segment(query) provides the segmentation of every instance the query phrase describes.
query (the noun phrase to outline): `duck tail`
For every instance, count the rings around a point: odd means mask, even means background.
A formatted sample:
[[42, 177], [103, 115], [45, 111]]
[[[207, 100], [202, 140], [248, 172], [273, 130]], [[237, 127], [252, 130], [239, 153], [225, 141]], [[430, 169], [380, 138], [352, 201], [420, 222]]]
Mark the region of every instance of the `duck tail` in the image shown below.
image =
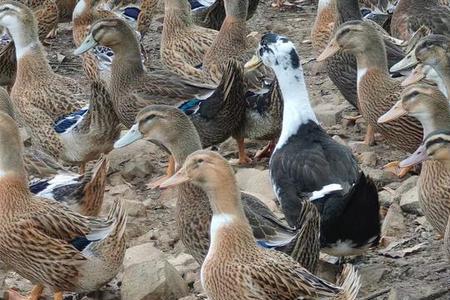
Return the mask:
[[304, 267], [313, 274], [317, 272], [317, 264], [319, 260], [320, 244], [320, 215], [315, 205], [308, 201], [305, 201], [302, 206], [298, 220], [297, 225], [298, 230], [297, 234], [297, 238], [293, 240], [290, 244], [291, 249], [288, 253]]
[[358, 273], [354, 267], [350, 264], [345, 264], [343, 269], [337, 281], [337, 285], [341, 287], [342, 291], [336, 296], [335, 300], [352, 300], [356, 299], [358, 293], [361, 286], [360, 277]]
[[122, 239], [125, 233], [126, 224], [127, 220], [127, 215], [123, 199], [116, 199], [113, 204], [108, 215], [107, 220], [112, 221], [113, 223], [113, 229], [110, 235], [110, 237], [117, 239]]
[[91, 176], [85, 176], [84, 180], [88, 181], [84, 184], [83, 193], [83, 198], [80, 204], [80, 213], [87, 216], [97, 216], [100, 212], [103, 202], [104, 197], [104, 193], [106, 182], [107, 172], [109, 168], [109, 161], [106, 157], [102, 157], [96, 165], [91, 172]]

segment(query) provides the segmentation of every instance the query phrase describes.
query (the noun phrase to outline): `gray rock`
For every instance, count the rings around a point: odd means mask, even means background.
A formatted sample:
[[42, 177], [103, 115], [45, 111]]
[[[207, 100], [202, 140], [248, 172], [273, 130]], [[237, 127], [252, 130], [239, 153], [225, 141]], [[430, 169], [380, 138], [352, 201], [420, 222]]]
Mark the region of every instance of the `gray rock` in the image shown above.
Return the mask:
[[318, 119], [323, 125], [329, 127], [337, 124], [340, 123], [342, 116], [343, 111], [346, 109], [347, 105], [345, 104], [335, 105], [331, 103], [321, 103], [314, 107], [314, 111], [315, 111]]
[[154, 247], [149, 243], [130, 248], [126, 251], [124, 263], [124, 271], [121, 290], [121, 295], [123, 300], [175, 300], [187, 296], [189, 293], [187, 285], [178, 272], [165, 258], [163, 253]]
[[416, 187], [418, 179], [418, 176], [411, 176], [400, 184], [400, 185], [395, 191], [394, 197], [394, 201], [400, 201], [401, 197], [406, 193], [415, 187]]
[[401, 209], [405, 212], [410, 214], [421, 215], [422, 215], [421, 209], [420, 207], [418, 191], [417, 186], [416, 186], [410, 190], [402, 195], [401, 197], [400, 204]]
[[373, 180], [377, 185], [378, 186], [385, 186], [385, 185], [394, 181], [399, 181], [400, 179], [392, 173], [387, 171], [382, 170], [369, 167], [365, 166], [361, 166], [362, 169], [366, 175], [373, 179]]
[[393, 203], [393, 197], [392, 193], [389, 192], [385, 190], [383, 190], [378, 193], [379, 197], [379, 201], [381, 206], [385, 206], [388, 207]]
[[358, 158], [361, 163], [361, 164], [372, 167], [375, 167], [377, 162], [377, 156], [375, 152], [370, 151], [368, 152], [364, 152], [359, 155]]
[[407, 228], [405, 224], [405, 219], [398, 204], [394, 202], [390, 207], [383, 222], [381, 230], [381, 235], [384, 237], [400, 237], [406, 232]]
[[128, 200], [126, 200], [126, 208], [128, 215], [133, 217], [144, 216], [146, 215], [146, 208], [142, 201]]
[[380, 264], [376, 264], [378, 265], [372, 265], [364, 267], [358, 270], [359, 273], [361, 277], [361, 281], [363, 284], [364, 288], [367, 287], [377, 287], [377, 284], [382, 280], [383, 276], [387, 273], [389, 269], [384, 266]]

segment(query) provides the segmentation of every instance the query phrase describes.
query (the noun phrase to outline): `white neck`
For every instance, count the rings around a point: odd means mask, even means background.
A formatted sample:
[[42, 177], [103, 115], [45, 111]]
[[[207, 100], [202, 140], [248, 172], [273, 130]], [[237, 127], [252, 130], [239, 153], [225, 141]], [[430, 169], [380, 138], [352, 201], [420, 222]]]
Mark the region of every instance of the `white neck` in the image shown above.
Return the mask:
[[39, 42], [31, 39], [27, 33], [27, 29], [24, 28], [24, 24], [14, 17], [8, 17], [3, 18], [3, 22], [6, 26], [15, 44], [16, 54], [17, 61], [18, 60], [31, 51], [32, 48], [36, 47]]
[[331, 6], [332, 2], [332, 0], [319, 0], [318, 5], [318, 10], [319, 12], [326, 8]]
[[278, 142], [275, 149], [278, 149], [286, 143], [290, 136], [296, 134], [300, 126], [309, 122], [312, 121], [318, 124], [318, 121], [310, 103], [307, 87], [305, 81], [302, 66], [293, 70], [290, 66], [286, 69], [280, 66], [275, 66], [274, 69], [282, 93], [284, 109], [283, 110], [283, 116], [282, 131]]
[[76, 5], [73, 12], [72, 20], [74, 20], [82, 15], [87, 7], [85, 0], [80, 0]]
[[420, 113], [414, 113], [413, 116], [419, 120], [422, 125], [423, 129], [423, 135], [424, 137], [429, 136], [427, 135], [438, 128], [435, 127], [437, 127], [434, 121], [435, 120], [434, 116], [430, 115], [430, 113], [426, 112], [422, 112]]
[[366, 74], [368, 69], [365, 67], [363, 68], [357, 68], [357, 85], [361, 84], [360, 83], [360, 82]]

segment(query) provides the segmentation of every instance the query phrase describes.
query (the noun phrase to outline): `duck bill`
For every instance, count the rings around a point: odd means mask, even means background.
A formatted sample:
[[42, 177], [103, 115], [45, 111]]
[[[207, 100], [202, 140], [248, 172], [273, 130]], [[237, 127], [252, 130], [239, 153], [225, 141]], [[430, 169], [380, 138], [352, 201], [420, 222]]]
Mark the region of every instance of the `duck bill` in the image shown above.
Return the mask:
[[400, 99], [391, 109], [380, 117], [379, 116], [378, 123], [384, 123], [395, 120], [407, 114], [407, 112], [402, 106], [402, 102]]
[[160, 190], [161, 189], [165, 189], [169, 188], [174, 187], [181, 184], [189, 181], [190, 180], [189, 177], [186, 176], [183, 168], [182, 168], [172, 176], [159, 185]]
[[261, 59], [258, 55], [253, 55], [253, 57], [246, 63], [245, 63], [244, 67], [245, 71], [251, 71], [256, 69], [260, 67], [263, 63]]
[[124, 147], [144, 137], [140, 131], [139, 132], [138, 124], [134, 124], [127, 133], [114, 143], [114, 148], [116, 149]]
[[400, 61], [394, 65], [390, 68], [390, 72], [394, 73], [403, 71], [411, 68], [417, 65], [418, 63], [418, 61], [415, 55], [415, 53], [413, 49], [411, 52]]
[[80, 55], [88, 51], [98, 45], [98, 43], [90, 33], [85, 39], [81, 45], [74, 51], [74, 55]]
[[428, 159], [428, 157], [426, 151], [426, 147], [422, 144], [413, 154], [404, 160], [400, 162], [399, 167], [402, 168], [413, 166], [418, 164]]
[[409, 75], [403, 82], [402, 80], [401, 86], [405, 87], [406, 86], [416, 83], [424, 79], [425, 77], [425, 75], [422, 70], [422, 65], [418, 65]]
[[326, 48], [319, 56], [316, 60], [320, 62], [321, 61], [323, 61], [337, 53], [340, 49], [340, 47], [337, 43], [335, 39], [332, 39], [329, 43]]

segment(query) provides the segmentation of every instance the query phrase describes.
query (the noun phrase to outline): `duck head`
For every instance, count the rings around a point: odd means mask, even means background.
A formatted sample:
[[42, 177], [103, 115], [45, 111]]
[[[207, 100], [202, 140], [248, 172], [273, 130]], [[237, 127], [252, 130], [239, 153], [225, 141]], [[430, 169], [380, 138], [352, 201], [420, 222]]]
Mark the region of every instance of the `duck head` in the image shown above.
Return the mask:
[[111, 48], [115, 53], [119, 46], [124, 44], [124, 38], [127, 37], [127, 38], [134, 37], [137, 44], [137, 39], [134, 32], [130, 26], [123, 20], [116, 18], [105, 18], [107, 19], [102, 19], [94, 23], [91, 27], [88, 34], [85, 39], [82, 43], [74, 52], [75, 55], [80, 55], [99, 45]]
[[371, 46], [370, 42], [376, 39], [380, 40], [381, 38], [377, 32], [372, 27], [372, 26], [363, 21], [358, 20], [356, 21], [350, 21], [341, 25], [323, 52], [318, 56], [317, 61], [323, 61], [330, 57], [331, 57], [341, 50], [357, 55], [366, 51]]
[[38, 38], [38, 28], [36, 19], [33, 14], [32, 10], [25, 5], [16, 1], [2, 1], [0, 4], [0, 27], [6, 28], [14, 40], [16, 41], [26, 33], [32, 37], [36, 39]]

